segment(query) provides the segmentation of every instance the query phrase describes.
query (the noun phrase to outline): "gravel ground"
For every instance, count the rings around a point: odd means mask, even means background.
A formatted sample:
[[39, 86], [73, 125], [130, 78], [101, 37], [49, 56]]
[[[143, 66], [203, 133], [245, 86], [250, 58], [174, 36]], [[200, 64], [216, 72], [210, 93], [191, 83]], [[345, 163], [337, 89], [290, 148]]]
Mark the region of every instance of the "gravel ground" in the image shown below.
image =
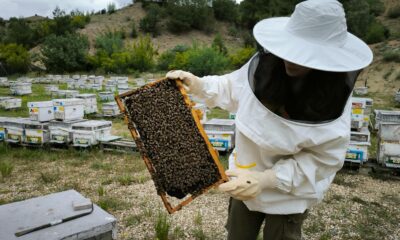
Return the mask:
[[[6, 160], [12, 163], [14, 168], [10, 176], [0, 178], [0, 204], [4, 204], [73, 188], [90, 198], [113, 215], [118, 219], [118, 233], [119, 239], [156, 239], [155, 223], [165, 215], [169, 224], [169, 239], [226, 239], [227, 234], [224, 227], [226, 221], [228, 196], [215, 190], [211, 190], [206, 194], [199, 197], [181, 210], [168, 216], [160, 198], [156, 193], [154, 185], [139, 155], [103, 154], [96, 151], [84, 152], [70, 151], [66, 153], [13, 149], [7, 149], [0, 146], [0, 162]], [[341, 172], [336, 177], [323, 202], [311, 209], [303, 228], [304, 239], [400, 239], [400, 186], [398, 181], [377, 179], [367, 174], [357, 173]]]

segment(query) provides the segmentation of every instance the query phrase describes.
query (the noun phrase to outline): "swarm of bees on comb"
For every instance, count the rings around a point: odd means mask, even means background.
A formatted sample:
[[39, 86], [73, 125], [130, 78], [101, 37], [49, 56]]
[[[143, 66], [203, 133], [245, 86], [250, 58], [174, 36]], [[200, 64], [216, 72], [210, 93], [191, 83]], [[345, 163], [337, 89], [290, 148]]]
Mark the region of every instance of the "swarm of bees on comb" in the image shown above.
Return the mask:
[[144, 86], [129, 93], [119, 96], [122, 100], [124, 106], [129, 128], [134, 131], [134, 138], [143, 158], [148, 161], [148, 166], [159, 195], [166, 193], [169, 196], [181, 199], [189, 195], [195, 196], [201, 194], [204, 190], [217, 183], [225, 180], [226, 176], [222, 172], [217, 158], [217, 164], [207, 143], [207, 141], [201, 133], [199, 126], [193, 116], [191, 107], [184, 95], [176, 80], [163, 79], [154, 83]]

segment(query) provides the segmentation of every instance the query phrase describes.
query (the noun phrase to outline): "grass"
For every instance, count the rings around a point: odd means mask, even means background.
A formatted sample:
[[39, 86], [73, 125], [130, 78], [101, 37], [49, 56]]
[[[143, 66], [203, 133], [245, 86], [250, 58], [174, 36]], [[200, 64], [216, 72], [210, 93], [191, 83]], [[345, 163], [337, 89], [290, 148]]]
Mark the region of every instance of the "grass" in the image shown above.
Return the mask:
[[134, 181], [132, 176], [128, 174], [124, 174], [124, 175], [119, 176], [118, 175], [117, 180], [121, 185], [126, 186], [132, 184]]
[[159, 212], [157, 216], [157, 217], [156, 221], [154, 225], [155, 235], [156, 239], [161, 240], [168, 240], [169, 238], [170, 223], [166, 214], [162, 212]]
[[55, 182], [59, 180], [60, 178], [60, 173], [58, 171], [54, 172], [53, 172], [47, 171], [49, 172], [40, 172], [40, 178], [38, 178], [46, 184]]
[[0, 171], [2, 178], [6, 178], [10, 176], [14, 168], [14, 166], [11, 162], [7, 161], [1, 161], [0, 164]]
[[97, 203], [101, 208], [107, 211], [114, 211], [123, 209], [126, 207], [126, 203], [116, 197], [107, 196], [103, 196], [101, 197], [100, 197]]
[[140, 224], [142, 220], [143, 216], [141, 215], [132, 215], [128, 216], [125, 220], [125, 226], [129, 227], [130, 226], [134, 226]]

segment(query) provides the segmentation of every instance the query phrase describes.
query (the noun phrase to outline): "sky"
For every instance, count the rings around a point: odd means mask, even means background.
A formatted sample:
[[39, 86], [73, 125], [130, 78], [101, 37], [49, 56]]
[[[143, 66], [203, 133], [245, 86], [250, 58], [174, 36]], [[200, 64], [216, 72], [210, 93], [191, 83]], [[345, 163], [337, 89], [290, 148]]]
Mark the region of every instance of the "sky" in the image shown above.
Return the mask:
[[[93, 11], [98, 11], [102, 9], [106, 8], [109, 3], [115, 3], [118, 8], [125, 6], [133, 2], [131, 0], [0, 0], [0, 17], [4, 19], [8, 19], [11, 17], [27, 17], [32, 16], [36, 14], [41, 16], [45, 16], [52, 17], [52, 11], [58, 6], [63, 10], [64, 10], [68, 13], [72, 10], [78, 9], [85, 12], [95, 10]], [[235, 0], [239, 2], [243, 0]]]

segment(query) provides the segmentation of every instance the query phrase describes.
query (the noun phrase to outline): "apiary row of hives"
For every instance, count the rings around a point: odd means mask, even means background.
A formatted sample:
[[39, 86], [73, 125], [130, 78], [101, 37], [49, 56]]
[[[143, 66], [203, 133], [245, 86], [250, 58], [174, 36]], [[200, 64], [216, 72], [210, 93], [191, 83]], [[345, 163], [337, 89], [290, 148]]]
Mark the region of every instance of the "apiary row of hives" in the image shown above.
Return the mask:
[[0, 96], [0, 108], [2, 108], [7, 110], [20, 108], [21, 106], [22, 100], [19, 98], [10, 97], [6, 96]]

